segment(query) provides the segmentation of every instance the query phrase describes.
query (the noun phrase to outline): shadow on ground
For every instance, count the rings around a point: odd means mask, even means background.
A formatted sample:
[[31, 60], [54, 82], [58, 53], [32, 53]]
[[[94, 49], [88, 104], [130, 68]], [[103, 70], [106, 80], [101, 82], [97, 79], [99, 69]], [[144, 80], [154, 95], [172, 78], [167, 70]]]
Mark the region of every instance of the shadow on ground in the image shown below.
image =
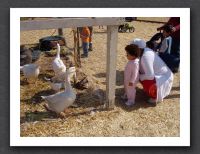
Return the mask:
[[24, 99], [20, 101], [24, 102], [28, 104], [38, 104], [42, 102], [43, 101], [41, 97], [41, 96], [45, 96], [54, 94], [56, 92], [52, 90], [45, 90], [41, 91], [37, 93], [32, 97], [29, 99]]
[[[100, 111], [98, 112], [104, 111], [108, 111], [108, 109], [105, 109], [105, 96], [106, 92], [100, 89], [89, 92], [87, 89], [77, 93], [77, 98], [73, 106], [72, 106], [67, 109], [70, 114], [66, 114], [65, 118], [69, 116], [72, 117], [72, 116], [77, 117], [77, 116], [91, 114], [91, 112]], [[137, 110], [141, 108], [144, 108], [153, 107], [145, 102], [147, 98], [145, 94], [142, 89], [137, 88], [136, 100], [134, 101], [136, 102], [133, 106], [129, 107], [128, 107], [124, 104], [125, 102], [120, 98], [123, 94], [124, 90], [123, 88], [118, 88], [117, 90], [116, 88], [116, 93], [115, 106], [119, 107], [128, 112], [130, 112], [134, 110]], [[32, 112], [26, 112], [24, 116], [20, 118], [20, 122], [22, 123], [26, 122], [43, 121], [48, 121], [55, 120], [59, 118], [59, 115], [53, 112], [45, 111], [36, 111]], [[31, 98], [33, 100], [24, 100], [22, 101], [30, 102], [34, 100], [39, 103], [42, 101], [41, 96], [44, 95], [51, 95], [49, 94], [53, 92], [49, 90], [45, 90], [47, 91], [42, 91], [36, 94]]]
[[35, 111], [33, 112], [25, 112], [25, 116], [21, 117], [20, 118], [20, 122], [21, 124], [27, 122], [43, 121], [47, 120], [51, 120], [56, 119], [58, 118], [57, 114], [56, 114], [52, 112], [51, 112]]
[[130, 112], [134, 110], [137, 110], [141, 108], [155, 107], [150, 104], [146, 103], [146, 101], [148, 98], [142, 89], [138, 88], [136, 88], [136, 96], [135, 103], [132, 107], [131, 105], [130, 107], [125, 105], [125, 100], [121, 99], [121, 97], [124, 93], [124, 89], [123, 88], [120, 88], [116, 89], [116, 95], [115, 106], [120, 107], [124, 110], [127, 110], [125, 111]]
[[[121, 71], [117, 70], [116, 73], [116, 85], [119, 86], [123, 85], [124, 71]], [[98, 73], [94, 75], [96, 78], [106, 78], [106, 73], [102, 72], [100, 73]], [[106, 83], [107, 82], [103, 82], [101, 83], [105, 85]]]

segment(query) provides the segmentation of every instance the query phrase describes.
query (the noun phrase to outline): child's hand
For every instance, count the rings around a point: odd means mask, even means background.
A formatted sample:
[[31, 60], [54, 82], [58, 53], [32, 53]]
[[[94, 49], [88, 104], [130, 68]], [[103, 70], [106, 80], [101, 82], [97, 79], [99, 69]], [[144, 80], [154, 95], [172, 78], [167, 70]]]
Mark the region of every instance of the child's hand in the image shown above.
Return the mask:
[[172, 27], [172, 32], [175, 32], [176, 30], [176, 28], [174, 27]]
[[129, 82], [129, 86], [133, 86], [133, 83]]

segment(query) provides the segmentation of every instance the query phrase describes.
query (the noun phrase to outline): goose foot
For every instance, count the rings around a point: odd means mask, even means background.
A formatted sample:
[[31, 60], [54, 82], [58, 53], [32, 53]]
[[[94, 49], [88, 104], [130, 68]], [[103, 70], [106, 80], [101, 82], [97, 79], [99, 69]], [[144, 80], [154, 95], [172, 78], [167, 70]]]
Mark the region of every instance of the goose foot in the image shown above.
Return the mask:
[[71, 112], [66, 108], [64, 111], [65, 114], [69, 114]]
[[62, 113], [57, 113], [53, 111], [49, 108], [48, 104], [45, 104], [43, 105], [44, 107], [47, 111], [52, 113], [56, 115], [55, 116], [62, 118], [61, 119], [65, 118], [65, 113], [61, 112]]
[[65, 117], [68, 117], [73, 115], [73, 113], [68, 109], [70, 108], [66, 108], [63, 112], [65, 113]]
[[67, 115], [63, 112], [61, 112], [57, 115], [62, 119], [64, 119], [66, 116]]
[[42, 105], [44, 106], [44, 107], [47, 111], [55, 113], [55, 112], [51, 110], [47, 104]]
[[28, 78], [25, 78], [24, 80], [28, 85], [29, 83], [30, 82]]

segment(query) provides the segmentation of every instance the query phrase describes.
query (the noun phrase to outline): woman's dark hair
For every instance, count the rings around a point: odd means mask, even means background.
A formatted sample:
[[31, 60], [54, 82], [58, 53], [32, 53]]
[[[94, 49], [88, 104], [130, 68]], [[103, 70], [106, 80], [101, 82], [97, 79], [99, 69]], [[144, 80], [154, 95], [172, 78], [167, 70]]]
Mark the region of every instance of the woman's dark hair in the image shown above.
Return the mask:
[[163, 30], [167, 32], [167, 33], [171, 33], [172, 31], [173, 26], [171, 25], [165, 25], [163, 28]]
[[147, 41], [146, 44], [147, 47], [153, 50], [154, 50], [155, 46], [154, 48], [154, 43], [151, 41]]
[[138, 57], [140, 56], [140, 50], [137, 45], [131, 44], [129, 46], [128, 44], [125, 48], [125, 49], [129, 54], [133, 56]]

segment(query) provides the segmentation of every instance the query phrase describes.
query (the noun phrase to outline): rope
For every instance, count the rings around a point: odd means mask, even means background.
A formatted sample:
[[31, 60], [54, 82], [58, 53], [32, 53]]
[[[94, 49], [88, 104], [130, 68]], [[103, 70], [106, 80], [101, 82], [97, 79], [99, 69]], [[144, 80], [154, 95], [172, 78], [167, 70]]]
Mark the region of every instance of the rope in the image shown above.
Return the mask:
[[57, 30], [56, 28], [53, 33], [50, 35], [53, 36]]

